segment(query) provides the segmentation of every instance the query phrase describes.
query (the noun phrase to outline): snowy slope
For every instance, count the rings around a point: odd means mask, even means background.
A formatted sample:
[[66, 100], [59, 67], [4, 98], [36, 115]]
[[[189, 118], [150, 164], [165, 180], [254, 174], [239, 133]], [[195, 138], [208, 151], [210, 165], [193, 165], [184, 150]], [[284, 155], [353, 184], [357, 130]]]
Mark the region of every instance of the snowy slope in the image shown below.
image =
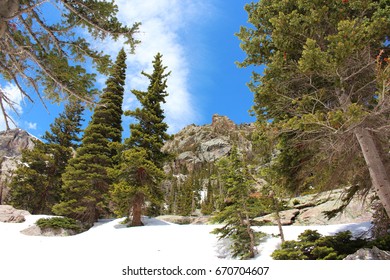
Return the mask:
[[[215, 235], [210, 233], [217, 225], [176, 225], [154, 219], [145, 218], [145, 227], [127, 228], [120, 224], [121, 219], [102, 221], [86, 232], [75, 236], [65, 237], [48, 237], [26, 236], [19, 232], [44, 216], [32, 215], [26, 217], [26, 222], [19, 224], [10, 224], [0, 223], [1, 248], [0, 257], [0, 279], [123, 279], [122, 270], [128, 267], [146, 266], [154, 268], [165, 265], [174, 266], [180, 265], [192, 268], [196, 264], [207, 267], [210, 271], [221, 265], [225, 266], [239, 263], [252, 266], [267, 263], [271, 260], [270, 255], [281, 242], [277, 237], [268, 237], [259, 247], [260, 255], [253, 261], [236, 261], [223, 259], [229, 256], [225, 242], [220, 242]], [[358, 234], [369, 229], [370, 223], [323, 226], [296, 226], [284, 227], [286, 239], [294, 239], [307, 228], [316, 229], [323, 234], [332, 234], [339, 231], [350, 230]], [[278, 234], [277, 227], [269, 226], [256, 229], [268, 233]], [[215, 279], [210, 276], [199, 276], [191, 279]], [[149, 279], [147, 275], [136, 279]], [[182, 275], [180, 279], [187, 279]], [[279, 261], [271, 263], [284, 263]], [[273, 272], [283, 273], [278, 270]], [[135, 280], [135, 275], [130, 277]]]

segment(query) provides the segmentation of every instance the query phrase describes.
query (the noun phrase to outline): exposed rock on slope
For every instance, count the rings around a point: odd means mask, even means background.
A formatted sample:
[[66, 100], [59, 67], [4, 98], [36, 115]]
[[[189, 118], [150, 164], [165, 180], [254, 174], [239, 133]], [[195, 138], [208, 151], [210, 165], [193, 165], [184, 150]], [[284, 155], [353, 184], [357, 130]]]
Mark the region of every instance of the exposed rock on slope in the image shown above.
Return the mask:
[[18, 162], [20, 162], [22, 151], [26, 149], [32, 149], [35, 145], [32, 139], [36, 139], [27, 132], [23, 130], [19, 129], [11, 129], [13, 130], [4, 131], [0, 132], [0, 204], [2, 204], [8, 192], [7, 185], [13, 173], [17, 166]]
[[71, 236], [76, 234], [78, 233], [73, 230], [60, 228], [50, 228], [42, 229], [38, 226], [37, 225], [33, 225], [21, 231], [21, 233], [26, 235], [33, 236]]
[[211, 214], [216, 204], [214, 199], [218, 199], [221, 191], [217, 177], [217, 170], [215, 163], [220, 159], [228, 155], [235, 144], [240, 154], [247, 160], [251, 160], [253, 152], [251, 138], [255, 127], [254, 124], [249, 124], [237, 125], [226, 116], [214, 115], [211, 124], [199, 126], [195, 125], [189, 125], [176, 134], [173, 138], [165, 143], [163, 150], [173, 155], [173, 160], [167, 163], [163, 168], [168, 175], [168, 179], [162, 184], [164, 189], [167, 213], [186, 216], [191, 215], [199, 215], [200, 211], [204, 214]]
[[235, 143], [238, 147], [239, 151], [249, 157], [252, 152], [252, 144], [249, 138], [254, 129], [254, 124], [249, 124], [237, 125], [227, 117], [215, 114], [212, 118], [212, 123], [209, 125], [198, 126], [194, 125], [189, 125], [176, 134], [172, 140], [166, 142], [163, 148], [163, 150], [175, 155], [175, 160], [168, 166], [166, 166], [166, 171], [170, 171], [175, 174], [179, 174], [183, 166], [190, 172], [205, 163], [215, 162], [222, 157], [228, 154]]
[[0, 158], [7, 157], [11, 157], [20, 156], [22, 151], [25, 149], [31, 149], [35, 146], [32, 140], [35, 138], [25, 131], [20, 129], [11, 129], [13, 130], [3, 131], [0, 132]]
[[24, 222], [25, 220], [25, 216], [30, 214], [28, 211], [15, 209], [14, 207], [7, 205], [0, 205], [0, 222], [13, 223], [17, 223]]
[[[324, 211], [330, 211], [338, 208], [342, 205], [341, 197], [344, 190], [340, 189], [321, 193], [294, 198], [290, 201], [288, 207], [293, 208], [280, 212], [282, 225], [326, 225], [333, 224], [356, 223], [371, 221], [373, 216], [374, 211], [371, 207], [371, 203], [363, 204], [360, 198], [354, 197], [344, 211], [333, 218], [329, 219], [324, 215]], [[274, 215], [272, 214], [262, 217], [256, 218], [257, 221], [267, 222], [277, 224]], [[371, 193], [366, 201], [370, 200], [375, 194]]]
[[390, 260], [390, 252], [381, 250], [374, 246], [372, 249], [366, 248], [359, 249], [356, 253], [347, 256], [344, 260]]

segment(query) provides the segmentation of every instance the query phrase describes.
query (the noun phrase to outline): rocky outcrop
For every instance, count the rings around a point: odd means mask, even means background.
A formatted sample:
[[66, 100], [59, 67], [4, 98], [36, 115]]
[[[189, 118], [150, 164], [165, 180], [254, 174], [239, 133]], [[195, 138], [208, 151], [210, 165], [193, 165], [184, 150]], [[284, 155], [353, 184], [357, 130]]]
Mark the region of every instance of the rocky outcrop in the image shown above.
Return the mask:
[[34, 236], [71, 236], [77, 234], [77, 232], [73, 230], [60, 228], [48, 228], [42, 229], [38, 226], [37, 225], [33, 225], [21, 231], [20, 232], [25, 235]]
[[[324, 212], [334, 210], [340, 207], [342, 203], [341, 199], [340, 199], [344, 191], [342, 188], [338, 190], [329, 191], [316, 194], [303, 196], [292, 199], [288, 202], [287, 207], [292, 209], [281, 211], [279, 214], [281, 218], [282, 225], [324, 225], [335, 224], [356, 223], [372, 221], [374, 211], [369, 203], [363, 204], [359, 197], [353, 198], [345, 210], [329, 220], [325, 215]], [[274, 213], [254, 219], [257, 221], [275, 224], [277, 224]], [[374, 195], [372, 192], [366, 200], [369, 201]]]
[[[283, 225], [292, 225], [294, 222], [297, 216], [300, 212], [300, 210], [296, 209], [292, 209], [288, 210], [282, 211], [278, 214], [280, 215], [281, 223]], [[277, 225], [277, 220], [275, 214], [268, 214], [268, 215], [261, 217], [255, 218], [254, 220], [261, 223], [270, 223], [276, 225]]]
[[189, 125], [176, 134], [173, 139], [166, 142], [162, 150], [175, 155], [175, 160], [166, 167], [165, 170], [174, 174], [180, 174], [183, 167], [190, 172], [205, 163], [214, 162], [227, 155], [228, 155], [234, 143], [237, 145], [240, 153], [250, 157], [252, 150], [252, 144], [250, 140], [250, 136], [254, 129], [254, 124], [237, 125], [227, 117], [215, 114], [212, 118], [212, 124], [200, 126], [194, 125]]
[[364, 248], [360, 249], [356, 252], [344, 258], [344, 260], [390, 260], [390, 252], [381, 250], [374, 246], [372, 249], [368, 248]]
[[0, 205], [0, 222], [11, 223], [20, 223], [25, 221], [25, 216], [30, 214], [28, 211], [15, 209], [15, 208], [9, 205]]
[[32, 136], [27, 132], [23, 130], [19, 129], [11, 129], [13, 130], [3, 131], [0, 132], [0, 158], [7, 157], [11, 157], [20, 156], [24, 149], [33, 149], [34, 145], [33, 139], [37, 139]]
[[210, 217], [208, 216], [196, 217], [190, 216], [170, 215], [162, 215], [164, 216], [159, 216], [155, 218], [170, 223], [171, 223], [183, 225], [186, 224], [208, 224], [210, 220]]
[[13, 174], [17, 167], [20, 162], [22, 151], [26, 149], [32, 149], [35, 145], [33, 140], [37, 138], [32, 136], [27, 132], [23, 130], [19, 129], [11, 129], [13, 130], [4, 131], [0, 132], [0, 204], [3, 204], [8, 192], [8, 184]]

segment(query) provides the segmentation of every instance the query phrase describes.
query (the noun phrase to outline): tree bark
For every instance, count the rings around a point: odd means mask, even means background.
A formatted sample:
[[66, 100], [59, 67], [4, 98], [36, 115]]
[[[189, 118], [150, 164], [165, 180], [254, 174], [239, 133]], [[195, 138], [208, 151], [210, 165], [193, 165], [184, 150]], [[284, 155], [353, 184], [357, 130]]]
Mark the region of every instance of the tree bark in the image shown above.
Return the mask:
[[141, 219], [142, 217], [142, 208], [144, 204], [144, 198], [143, 194], [136, 194], [133, 201], [132, 210], [132, 221], [131, 226], [142, 226], [143, 224]]
[[273, 201], [274, 207], [275, 212], [274, 212], [276, 219], [280, 236], [281, 240], [282, 243], [286, 242], [285, 241], [284, 233], [281, 221], [280, 212], [280, 208], [278, 198], [275, 197], [275, 194], [272, 190], [270, 195]]
[[286, 242], [285, 241], [284, 233], [282, 225], [280, 216], [279, 211], [279, 210], [278, 208], [275, 212], [278, 228], [281, 240], [282, 243]]
[[362, 152], [369, 170], [370, 175], [373, 187], [377, 194], [388, 216], [390, 217], [390, 181], [384, 159], [381, 156], [380, 150], [375, 143], [373, 135], [365, 128], [361, 127], [356, 128], [354, 132], [360, 145]]
[[20, 5], [19, 0], [0, 0], [0, 38], [3, 38], [7, 27], [7, 21], [6, 19], [11, 17], [15, 15], [19, 10]]
[[3, 185], [1, 181], [0, 183], [0, 205], [2, 205], [3, 195]]
[[246, 229], [247, 233], [250, 238], [250, 253], [249, 258], [253, 258], [255, 255], [256, 254], [255, 249], [256, 244], [255, 241], [255, 234], [252, 229], [251, 226], [250, 219], [247, 211], [245, 214], [246, 217], [244, 218], [246, 219], [245, 221]]

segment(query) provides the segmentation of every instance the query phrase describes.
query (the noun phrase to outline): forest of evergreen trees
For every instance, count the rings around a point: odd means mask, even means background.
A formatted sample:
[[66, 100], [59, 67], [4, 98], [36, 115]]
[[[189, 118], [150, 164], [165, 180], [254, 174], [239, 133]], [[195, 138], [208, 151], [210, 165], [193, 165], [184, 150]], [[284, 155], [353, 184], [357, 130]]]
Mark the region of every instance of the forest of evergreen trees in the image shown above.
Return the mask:
[[[389, 142], [390, 86], [389, 44], [390, 12], [387, 0], [328, 1], [324, 0], [258, 1], [245, 6], [251, 27], [242, 27], [237, 35], [247, 56], [238, 66], [266, 65], [264, 73], [254, 73], [249, 86], [255, 97], [253, 110], [257, 118], [255, 132], [252, 136], [255, 155], [249, 160], [234, 147], [228, 157], [212, 164], [206, 163], [185, 174], [184, 179], [165, 173], [162, 167], [174, 157], [162, 151], [163, 144], [170, 139], [162, 105], [168, 95], [167, 82], [169, 75], [159, 53], [154, 56], [152, 73], [141, 72], [150, 81], [146, 91], [132, 90], [141, 107], [123, 113], [122, 107], [126, 74], [126, 53], [122, 48], [113, 64], [106, 54], [93, 51], [84, 37], [74, 41], [70, 35], [67, 42], [62, 41], [70, 28], [79, 25], [86, 28], [97, 38], [125, 36], [132, 49], [137, 42], [132, 36], [138, 27], [137, 23], [130, 27], [122, 26], [115, 17], [116, 7], [112, 2], [92, 1], [61, 1], [71, 12], [67, 14], [63, 24], [55, 30], [40, 19], [40, 15], [33, 12], [35, 1], [20, 1], [20, 5], [10, 9], [5, 17], [18, 19], [23, 28], [19, 31], [9, 25], [9, 21], [0, 21], [0, 73], [8, 80], [14, 80], [26, 96], [31, 95], [18, 82], [18, 76], [31, 83], [37, 95], [57, 100], [65, 96], [66, 106], [43, 137], [44, 142], [37, 141], [34, 150], [23, 152], [22, 163], [12, 181], [9, 202], [16, 207], [28, 210], [34, 214], [55, 214], [78, 220], [88, 229], [101, 217], [128, 216], [130, 226], [142, 226], [142, 215], [156, 216], [162, 214], [192, 215], [197, 211], [205, 215], [214, 215], [214, 221], [225, 225], [215, 231], [221, 238], [228, 237], [233, 240], [232, 250], [236, 257], [251, 258], [257, 253], [253, 250], [258, 243], [258, 234], [252, 230], [253, 218], [265, 213], [278, 213], [282, 206], [281, 198], [308, 192], [314, 185], [316, 191], [347, 187], [348, 197], [374, 189], [381, 204], [377, 211], [378, 223], [389, 225], [390, 207], [390, 146]], [[101, 92], [97, 104], [93, 102], [95, 74], [90, 74], [73, 63], [86, 57], [92, 59], [100, 72], [108, 75], [105, 89]], [[122, 139], [122, 115], [133, 117], [137, 121], [130, 125], [131, 135], [126, 139]], [[81, 130], [84, 106], [94, 106], [93, 115], [86, 128]], [[7, 100], [3, 98], [0, 103], [8, 129], [10, 117], [3, 108]], [[38, 73], [39, 79], [31, 79], [26, 68]], [[161, 187], [168, 178], [172, 183], [169, 189]], [[24, 13], [32, 19], [25, 20], [17, 15]], [[261, 190], [253, 187], [263, 181]], [[64, 31], [60, 38], [56, 35]]]

